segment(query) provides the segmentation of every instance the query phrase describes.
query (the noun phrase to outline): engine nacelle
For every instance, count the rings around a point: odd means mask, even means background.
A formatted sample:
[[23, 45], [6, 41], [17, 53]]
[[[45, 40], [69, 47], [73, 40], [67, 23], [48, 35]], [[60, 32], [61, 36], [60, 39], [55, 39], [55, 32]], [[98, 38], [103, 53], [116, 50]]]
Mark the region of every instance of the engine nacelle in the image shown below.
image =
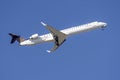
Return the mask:
[[34, 35], [30, 36], [30, 39], [36, 39], [40, 36], [37, 34], [32, 34]]

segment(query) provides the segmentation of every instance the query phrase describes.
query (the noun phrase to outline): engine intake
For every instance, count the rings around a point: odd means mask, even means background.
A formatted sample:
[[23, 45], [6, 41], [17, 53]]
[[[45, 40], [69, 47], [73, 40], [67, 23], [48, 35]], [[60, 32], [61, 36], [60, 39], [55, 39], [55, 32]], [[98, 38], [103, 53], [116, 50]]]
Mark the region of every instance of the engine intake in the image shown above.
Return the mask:
[[30, 39], [36, 39], [40, 36], [37, 34], [32, 34], [34, 35], [30, 36]]

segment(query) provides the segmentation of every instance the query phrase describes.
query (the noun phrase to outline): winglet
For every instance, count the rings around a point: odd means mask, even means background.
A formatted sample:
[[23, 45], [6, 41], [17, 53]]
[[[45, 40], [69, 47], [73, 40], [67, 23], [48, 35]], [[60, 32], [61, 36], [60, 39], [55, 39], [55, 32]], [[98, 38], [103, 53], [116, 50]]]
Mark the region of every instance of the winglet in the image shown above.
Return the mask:
[[41, 21], [41, 23], [43, 26], [47, 26], [47, 24], [45, 24], [45, 23]]
[[45, 50], [49, 53], [51, 53], [51, 51], [49, 50]]

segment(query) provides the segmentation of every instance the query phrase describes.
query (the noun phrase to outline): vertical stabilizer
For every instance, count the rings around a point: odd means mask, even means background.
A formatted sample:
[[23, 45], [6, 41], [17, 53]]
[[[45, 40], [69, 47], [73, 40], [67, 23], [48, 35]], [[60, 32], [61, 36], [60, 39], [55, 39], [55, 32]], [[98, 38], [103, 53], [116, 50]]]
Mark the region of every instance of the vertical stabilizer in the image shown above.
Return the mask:
[[18, 41], [20, 43], [24, 41], [25, 41], [25, 39], [20, 37], [20, 36], [15, 34], [9, 33], [9, 34], [12, 38], [10, 43], [12, 44], [16, 41]]

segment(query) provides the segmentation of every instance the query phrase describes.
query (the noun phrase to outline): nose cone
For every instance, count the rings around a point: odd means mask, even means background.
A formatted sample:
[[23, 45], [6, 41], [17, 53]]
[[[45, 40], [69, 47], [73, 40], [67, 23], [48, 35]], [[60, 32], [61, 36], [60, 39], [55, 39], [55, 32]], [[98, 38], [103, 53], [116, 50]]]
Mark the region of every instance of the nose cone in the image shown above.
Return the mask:
[[107, 26], [107, 23], [103, 23], [104, 26]]
[[105, 28], [107, 25], [108, 24], [104, 22], [100, 22], [101, 28]]

